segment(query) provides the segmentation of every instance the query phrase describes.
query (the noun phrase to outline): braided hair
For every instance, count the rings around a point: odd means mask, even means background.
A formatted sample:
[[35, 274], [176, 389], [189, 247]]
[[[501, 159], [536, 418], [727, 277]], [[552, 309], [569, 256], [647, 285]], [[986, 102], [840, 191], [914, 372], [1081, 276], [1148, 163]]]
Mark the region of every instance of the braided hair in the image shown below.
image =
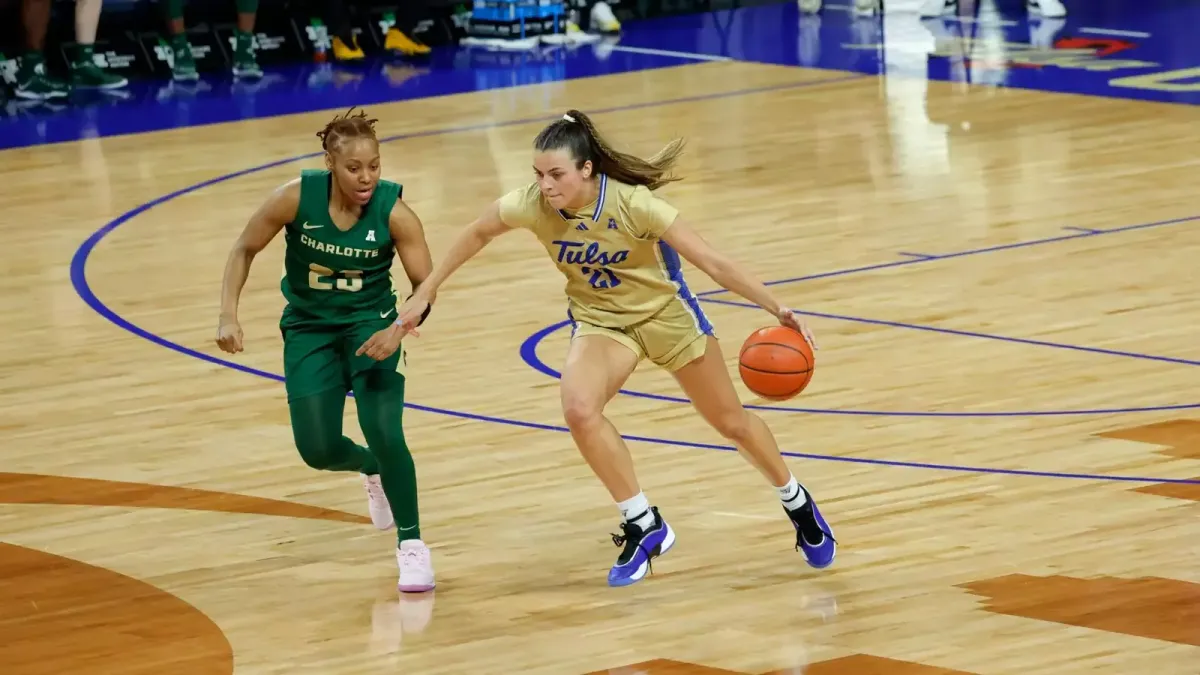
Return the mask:
[[369, 118], [364, 110], [355, 111], [356, 107], [351, 107], [345, 114], [336, 116], [329, 122], [316, 134], [321, 140], [323, 149], [327, 152], [337, 152], [346, 141], [358, 138], [366, 138], [378, 142], [374, 126], [378, 120], [374, 118]]

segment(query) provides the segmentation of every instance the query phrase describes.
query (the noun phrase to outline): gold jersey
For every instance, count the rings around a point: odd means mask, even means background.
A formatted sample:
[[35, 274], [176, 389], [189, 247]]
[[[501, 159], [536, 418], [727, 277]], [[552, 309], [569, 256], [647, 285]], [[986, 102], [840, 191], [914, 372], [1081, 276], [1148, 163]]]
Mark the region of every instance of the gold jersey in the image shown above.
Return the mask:
[[660, 237], [675, 221], [679, 211], [644, 187], [626, 185], [600, 174], [598, 199], [574, 214], [553, 208], [541, 194], [536, 182], [510, 192], [499, 201], [500, 218], [510, 227], [530, 230], [542, 244], [567, 280], [568, 314], [572, 320], [609, 328], [625, 328], [649, 319], [672, 302], [682, 301], [700, 324], [708, 323], [683, 278], [679, 255]]

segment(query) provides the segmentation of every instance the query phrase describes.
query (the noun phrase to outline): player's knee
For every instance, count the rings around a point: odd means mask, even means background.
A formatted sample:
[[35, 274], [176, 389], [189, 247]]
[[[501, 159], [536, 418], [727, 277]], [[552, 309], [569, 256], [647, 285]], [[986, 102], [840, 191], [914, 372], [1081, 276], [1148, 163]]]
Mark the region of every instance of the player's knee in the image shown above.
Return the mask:
[[599, 424], [603, 414], [603, 402], [598, 398], [585, 392], [565, 390], [562, 393], [562, 407], [565, 422], [570, 429], [577, 431], [585, 431]]
[[305, 437], [297, 436], [295, 440], [297, 449], [306, 465], [316, 470], [327, 470], [334, 464], [337, 456], [338, 449], [337, 445], [341, 438], [329, 439], [317, 437]]
[[364, 427], [364, 434], [372, 451], [381, 464], [391, 465], [399, 463], [412, 464], [413, 460], [402, 429], [398, 423], [393, 428], [369, 430]]
[[715, 430], [728, 440], [741, 444], [748, 438], [751, 432], [751, 414], [741, 407], [734, 407], [727, 410], [723, 410], [709, 420]]

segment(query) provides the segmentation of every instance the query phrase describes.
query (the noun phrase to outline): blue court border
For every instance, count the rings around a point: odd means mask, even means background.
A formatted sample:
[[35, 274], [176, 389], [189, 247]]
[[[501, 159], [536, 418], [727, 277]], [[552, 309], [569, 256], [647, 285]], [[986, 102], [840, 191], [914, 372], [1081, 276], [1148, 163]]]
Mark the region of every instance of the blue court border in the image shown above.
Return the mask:
[[[187, 356], [249, 374], [280, 382], [284, 379], [281, 375], [258, 369], [201, 352], [152, 333], [119, 315], [98, 298], [88, 283], [86, 274], [89, 257], [100, 242], [117, 228], [143, 213], [186, 194], [243, 176], [321, 155], [315, 152], [282, 159], [222, 175], [169, 193], [131, 209], [101, 227], [80, 244], [70, 263], [71, 282], [80, 299], [98, 314], [120, 328], [150, 342]], [[1023, 470], [828, 455], [784, 451], [787, 457], [870, 465], [972, 473], [1142, 483], [1200, 484], [1200, 480], [1151, 477]], [[758, 93], [839, 83], [868, 78], [868, 75], [854, 74], [849, 76], [805, 81], [598, 109], [593, 114], [649, 108], [688, 102], [740, 96]], [[539, 430], [569, 433], [567, 427], [458, 411], [407, 402], [406, 408], [464, 419]], [[508, 121], [457, 126], [386, 137], [379, 140], [386, 142], [543, 122], [554, 118], [548, 115]], [[689, 448], [737, 452], [733, 446], [625, 434], [625, 440]], [[832, 276], [888, 266], [884, 264], [822, 275]]]
[[[1066, 227], [1072, 234], [935, 255], [927, 254], [899, 253], [906, 259], [889, 262], [767, 282], [768, 287], [819, 279], [1005, 251], [1105, 235], [1183, 224], [1200, 220], [1200, 215], [1186, 217], [1106, 229], [1086, 229]], [[916, 417], [1018, 417], [1096, 415], [1200, 409], [1200, 403], [1185, 404], [1097, 409], [973, 412], [951, 411], [891, 411], [794, 407], [790, 406], [745, 404], [745, 408], [764, 411], [869, 416]], [[954, 336], [994, 340], [1018, 344], [1200, 367], [1200, 360], [1187, 359], [1013, 337], [923, 325], [809, 311], [793, 310], [798, 314], [826, 319], [914, 330]], [[541, 342], [552, 334], [569, 326], [568, 319], [537, 330], [520, 345], [519, 354], [523, 361], [536, 371], [556, 379], [561, 379], [561, 373], [543, 361], [536, 352]], [[717, 289], [695, 294], [703, 302], [760, 310], [758, 306], [748, 302], [717, 299], [712, 296], [728, 293], [727, 289]], [[619, 394], [640, 398], [676, 403], [690, 403], [689, 398], [657, 394], [621, 388]]]

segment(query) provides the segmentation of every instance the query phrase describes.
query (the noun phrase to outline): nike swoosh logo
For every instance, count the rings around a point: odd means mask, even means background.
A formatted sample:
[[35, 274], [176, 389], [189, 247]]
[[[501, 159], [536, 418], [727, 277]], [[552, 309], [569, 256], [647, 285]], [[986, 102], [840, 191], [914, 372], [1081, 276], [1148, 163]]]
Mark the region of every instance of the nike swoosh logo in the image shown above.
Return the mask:
[[302, 226], [305, 230], [318, 229], [324, 226], [322, 225], [310, 225], [309, 223], [305, 223]]
[[380, 318], [387, 318], [394, 310], [394, 308], [393, 308], [381, 313], [380, 314]]
[[409, 531], [415, 529], [416, 529], [416, 525], [412, 526], [406, 527], [399, 527], [398, 530], [401, 531]]

